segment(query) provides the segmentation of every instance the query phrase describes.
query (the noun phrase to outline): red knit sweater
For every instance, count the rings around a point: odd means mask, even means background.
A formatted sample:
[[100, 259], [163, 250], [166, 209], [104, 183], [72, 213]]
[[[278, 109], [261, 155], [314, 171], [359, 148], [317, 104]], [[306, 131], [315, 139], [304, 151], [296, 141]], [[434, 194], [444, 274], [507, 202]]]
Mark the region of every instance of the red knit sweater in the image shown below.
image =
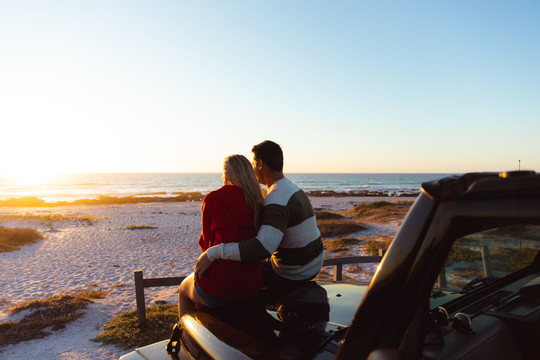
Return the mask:
[[[211, 192], [205, 197], [201, 208], [202, 218], [202, 231], [199, 241], [200, 248], [203, 252], [210, 247], [221, 243], [236, 242], [255, 237], [256, 233], [253, 224], [253, 214], [246, 204], [243, 192], [239, 187], [232, 185], [225, 185], [217, 190]], [[240, 262], [229, 260], [216, 260], [197, 283], [204, 291], [211, 295], [222, 299], [235, 300], [251, 298], [262, 288], [262, 278], [260, 262]]]

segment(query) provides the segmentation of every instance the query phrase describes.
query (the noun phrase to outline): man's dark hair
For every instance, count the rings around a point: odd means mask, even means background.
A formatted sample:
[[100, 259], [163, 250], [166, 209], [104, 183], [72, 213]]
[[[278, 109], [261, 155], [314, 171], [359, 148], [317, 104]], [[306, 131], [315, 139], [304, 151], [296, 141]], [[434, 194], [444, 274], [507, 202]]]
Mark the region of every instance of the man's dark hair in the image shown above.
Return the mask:
[[266, 140], [252, 147], [252, 151], [256, 160], [261, 160], [271, 169], [277, 171], [283, 171], [283, 153], [281, 148], [278, 144], [270, 140]]

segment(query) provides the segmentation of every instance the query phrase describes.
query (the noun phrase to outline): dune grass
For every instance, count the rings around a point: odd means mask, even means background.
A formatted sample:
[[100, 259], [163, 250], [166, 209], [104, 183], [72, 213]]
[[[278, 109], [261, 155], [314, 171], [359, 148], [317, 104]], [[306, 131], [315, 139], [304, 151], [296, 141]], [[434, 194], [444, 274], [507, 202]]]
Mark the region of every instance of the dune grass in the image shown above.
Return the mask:
[[387, 250], [389, 247], [393, 239], [393, 236], [389, 235], [380, 235], [379, 234], [378, 239], [373, 239], [365, 240], [364, 243], [365, 246], [367, 251], [369, 252], [370, 256], [377, 256], [379, 255], [379, 251], [380, 249]]
[[125, 350], [133, 348], [148, 345], [169, 338], [173, 325], [178, 322], [177, 305], [156, 305], [146, 307], [146, 315], [147, 321], [146, 325], [140, 328], [137, 322], [137, 314], [136, 310], [127, 311], [116, 316], [103, 327], [103, 332], [92, 340], [94, 341], [117, 346]]
[[130, 226], [126, 227], [126, 230], [136, 230], [153, 229], [157, 229], [157, 226], [141, 225], [139, 226]]
[[331, 281], [332, 279], [331, 270], [330, 272], [330, 267], [323, 267], [314, 279], [314, 280], [319, 281]]
[[50, 226], [55, 222], [68, 221], [85, 223], [87, 225], [92, 225], [100, 220], [99, 218], [93, 215], [81, 215], [83, 216], [75, 215], [51, 214], [2, 214], [0, 217], [0, 222], [4, 221], [17, 220], [26, 220], [37, 223], [41, 225], [45, 225]]
[[351, 234], [363, 230], [367, 228], [366, 226], [350, 220], [332, 219], [328, 219], [326, 220], [317, 220], [317, 224], [320, 231], [322, 237], [333, 237], [343, 235]]
[[317, 221], [322, 220], [333, 220], [342, 219], [345, 217], [342, 215], [334, 212], [324, 211], [318, 211], [315, 213]]
[[328, 254], [349, 250], [351, 246], [359, 245], [363, 243], [363, 241], [357, 238], [353, 237], [342, 237], [337, 239], [323, 240], [324, 247]]
[[380, 222], [378, 223], [393, 221], [398, 221], [403, 219], [409, 210], [413, 203], [412, 201], [397, 201], [393, 202], [381, 201], [358, 204], [351, 209], [344, 212], [345, 215], [357, 218], [366, 218], [373, 222]]
[[38, 231], [34, 229], [26, 228], [6, 228], [0, 226], [0, 253], [5, 252], [9, 252], [19, 250], [21, 246], [34, 243], [44, 238], [42, 234]]
[[[331, 267], [324, 267], [319, 271], [318, 275], [314, 278], [314, 280], [319, 281], [333, 281], [333, 272]], [[352, 277], [347, 275], [346, 273], [342, 273], [342, 280], [340, 281], [356, 281]], [[344, 266], [347, 267], [347, 265]]]
[[31, 300], [9, 306], [8, 313], [15, 314], [24, 311], [29, 311], [20, 321], [0, 322], [0, 348], [7, 345], [46, 337], [50, 332], [64, 328], [70, 322], [75, 320], [84, 314], [81, 311], [96, 299], [104, 298], [107, 293], [101, 290], [84, 290], [79, 292], [57, 295], [44, 299]]

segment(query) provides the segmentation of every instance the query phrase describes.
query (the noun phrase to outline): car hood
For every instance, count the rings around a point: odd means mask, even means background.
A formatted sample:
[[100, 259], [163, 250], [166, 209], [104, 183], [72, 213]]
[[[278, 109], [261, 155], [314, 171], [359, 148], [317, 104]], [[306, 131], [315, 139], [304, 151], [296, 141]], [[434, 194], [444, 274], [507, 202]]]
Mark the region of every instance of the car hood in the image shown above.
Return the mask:
[[[194, 353], [204, 352], [213, 358], [281, 358], [280, 353], [284, 349], [302, 354], [311, 351], [339, 331], [344, 331], [351, 321], [367, 289], [368, 284], [336, 282], [313, 282], [311, 286], [282, 294], [276, 298], [274, 304], [262, 310], [257, 306], [243, 303], [239, 308], [227, 311], [199, 311], [181, 318], [184, 329], [182, 336], [183, 351]], [[171, 359], [165, 350], [165, 340], [136, 350], [119, 358], [123, 360], [135, 360], [148, 359], [152, 360]], [[340, 342], [336, 342], [335, 346], [330, 346], [329, 358], [334, 356]]]
[[361, 301], [368, 287], [368, 284], [348, 283], [321, 283], [320, 281], [321, 286], [326, 290], [330, 307], [329, 322], [343, 326], [348, 326], [352, 320]]

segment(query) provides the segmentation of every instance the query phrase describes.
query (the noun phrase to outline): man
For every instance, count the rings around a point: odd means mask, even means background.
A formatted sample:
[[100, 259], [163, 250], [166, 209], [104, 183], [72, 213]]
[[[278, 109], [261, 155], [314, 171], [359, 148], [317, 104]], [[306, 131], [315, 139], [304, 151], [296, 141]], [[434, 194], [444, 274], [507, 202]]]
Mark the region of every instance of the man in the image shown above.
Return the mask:
[[320, 233], [316, 224], [315, 213], [307, 195], [297, 186], [283, 175], [283, 154], [279, 145], [271, 141], [267, 140], [253, 147], [252, 151], [254, 155], [252, 164], [259, 183], [266, 185], [268, 194], [263, 203], [261, 222], [261, 226], [256, 237], [236, 243], [223, 243], [210, 248], [199, 257], [195, 266], [195, 279], [198, 279], [215, 260], [222, 259], [241, 261], [255, 261], [262, 260], [263, 282], [265, 286], [274, 287], [288, 287], [312, 279], [317, 275], [323, 264], [324, 252]]

